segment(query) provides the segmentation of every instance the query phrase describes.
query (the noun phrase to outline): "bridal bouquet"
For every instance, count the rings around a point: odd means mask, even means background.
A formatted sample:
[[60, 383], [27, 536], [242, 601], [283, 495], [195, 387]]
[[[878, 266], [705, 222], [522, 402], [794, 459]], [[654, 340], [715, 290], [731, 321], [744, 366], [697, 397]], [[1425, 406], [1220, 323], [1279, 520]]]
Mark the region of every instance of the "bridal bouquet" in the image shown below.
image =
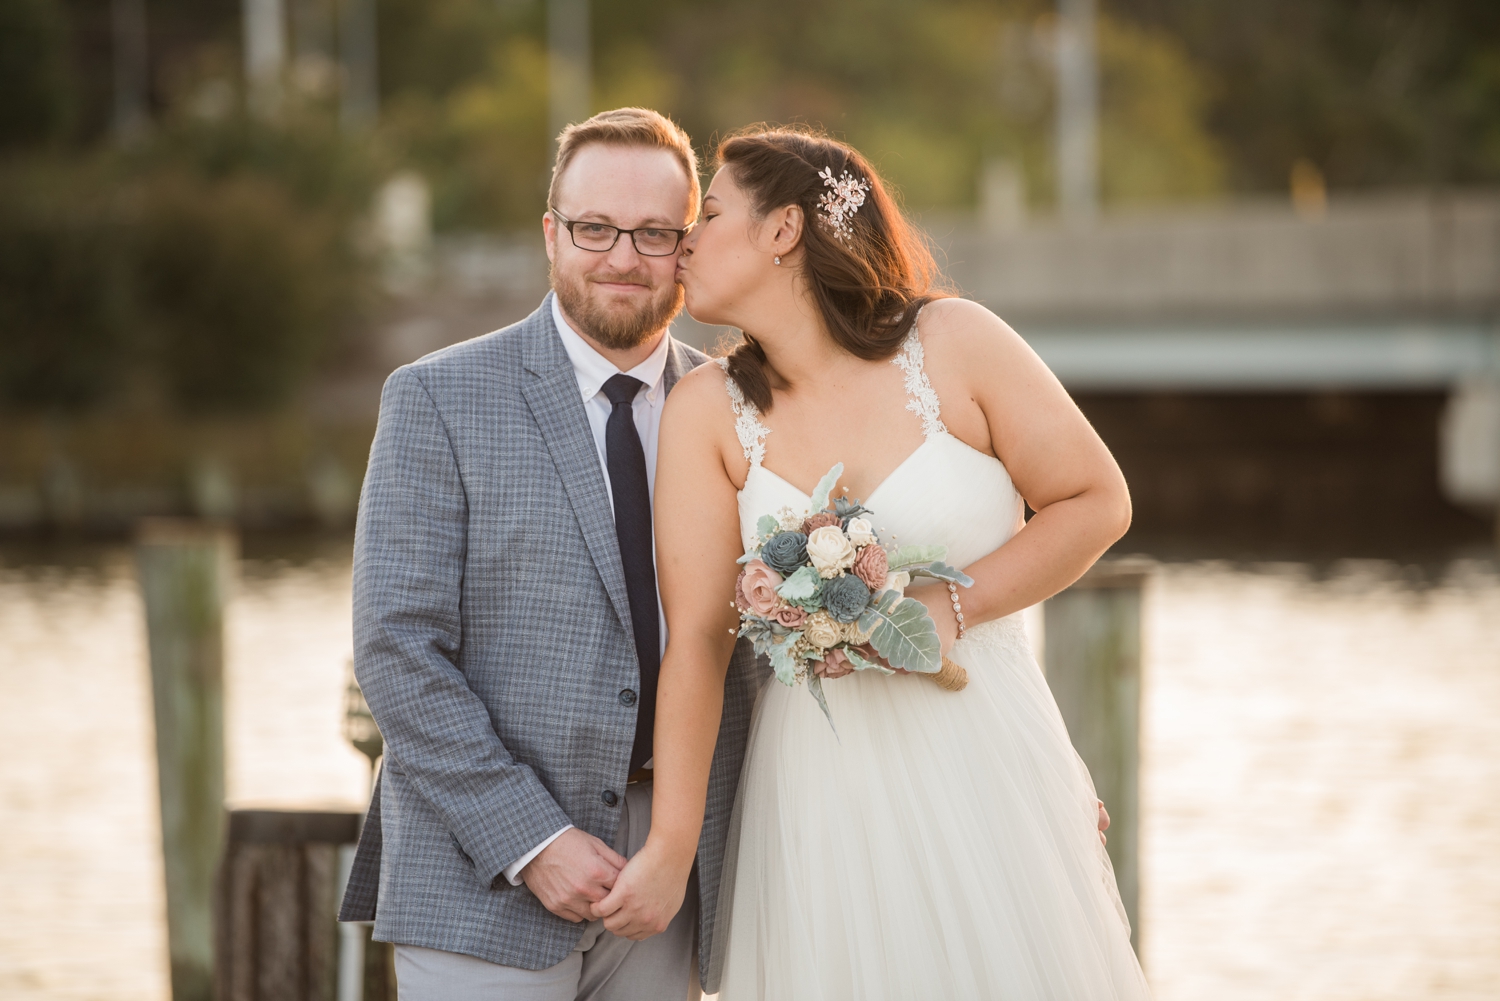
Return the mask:
[[829, 495], [844, 469], [840, 462], [824, 476], [813, 493], [809, 510], [801, 514], [785, 507], [778, 516], [764, 515], [759, 519], [754, 540], [739, 562], [745, 565], [737, 580], [735, 604], [742, 620], [738, 635], [750, 638], [757, 654], [768, 657], [778, 680], [789, 687], [804, 682], [832, 724], [820, 677], [812, 667], [823, 659], [845, 660], [852, 669], [894, 673], [873, 656], [896, 668], [931, 676], [946, 688], [959, 689], [967, 682], [962, 670], [942, 657], [937, 630], [923, 603], [903, 594], [912, 577], [929, 577], [967, 587], [974, 583], [964, 573], [944, 563], [947, 547], [914, 545], [883, 547], [871, 527], [870, 512], [857, 501], [838, 498], [829, 506]]

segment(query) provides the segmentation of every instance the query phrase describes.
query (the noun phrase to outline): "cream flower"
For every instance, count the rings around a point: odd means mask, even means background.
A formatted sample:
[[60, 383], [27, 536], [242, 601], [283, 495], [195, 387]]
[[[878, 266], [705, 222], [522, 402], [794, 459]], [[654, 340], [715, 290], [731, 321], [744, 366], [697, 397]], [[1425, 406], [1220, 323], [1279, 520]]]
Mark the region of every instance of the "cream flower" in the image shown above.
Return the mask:
[[857, 621], [842, 625], [842, 637], [844, 642], [856, 647], [868, 643], [872, 633], [861, 631]]
[[911, 577], [910, 572], [902, 571], [895, 573], [891, 573], [887, 577], [882, 591], [894, 591], [899, 595], [904, 595], [905, 588], [910, 585]]
[[803, 636], [815, 649], [825, 649], [843, 641], [843, 631], [841, 625], [830, 617], [826, 612], [818, 611], [809, 615], [803, 626]]
[[854, 546], [838, 526], [825, 526], [814, 530], [808, 537], [807, 548], [808, 558], [823, 579], [831, 579], [850, 566], [855, 559], [856, 551]]
[[847, 535], [852, 544], [857, 547], [861, 547], [873, 544], [877, 541], [870, 522], [866, 519], [857, 517], [850, 520], [847, 529]]

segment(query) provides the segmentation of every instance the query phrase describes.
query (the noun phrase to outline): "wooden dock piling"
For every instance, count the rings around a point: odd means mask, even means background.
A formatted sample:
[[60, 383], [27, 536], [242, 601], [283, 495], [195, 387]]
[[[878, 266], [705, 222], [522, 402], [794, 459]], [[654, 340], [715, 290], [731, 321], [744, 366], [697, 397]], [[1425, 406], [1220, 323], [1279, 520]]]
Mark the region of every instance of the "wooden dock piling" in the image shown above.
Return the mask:
[[[340, 933], [336, 915], [340, 887], [339, 854], [358, 838], [359, 812], [252, 810], [230, 811], [216, 906], [216, 932], [218, 943], [218, 1001], [335, 1001], [340, 959]], [[377, 943], [362, 958], [364, 985], [358, 996], [373, 1001], [394, 998], [393, 979], [386, 972], [389, 948]], [[359, 935], [368, 936], [368, 929], [357, 927]]]
[[1070, 588], [1046, 601], [1044, 612], [1044, 655], [1048, 682], [1061, 711], [1073, 744], [1090, 770], [1097, 793], [1111, 816], [1107, 847], [1131, 927], [1132, 944], [1140, 951], [1139, 890], [1139, 757], [1141, 634], [1141, 593], [1151, 567], [1146, 561], [1103, 561]]
[[172, 994], [174, 1001], [211, 1001], [213, 994], [212, 900], [214, 875], [223, 838], [224, 756], [223, 743], [223, 615], [237, 549], [234, 536], [227, 529], [190, 521], [151, 519], [141, 523], [135, 556], [146, 613], [157, 752]]

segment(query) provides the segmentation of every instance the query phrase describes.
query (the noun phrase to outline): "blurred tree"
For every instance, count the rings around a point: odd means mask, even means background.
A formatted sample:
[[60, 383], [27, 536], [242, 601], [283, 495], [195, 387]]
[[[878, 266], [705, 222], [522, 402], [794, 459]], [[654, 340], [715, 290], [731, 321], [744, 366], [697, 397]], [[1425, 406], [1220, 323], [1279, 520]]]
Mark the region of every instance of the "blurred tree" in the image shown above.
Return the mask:
[[67, 59], [67, 27], [63, 10], [55, 0], [5, 0], [0, 5], [0, 151], [22, 148], [60, 138], [69, 123], [73, 94], [73, 85]]
[[1213, 86], [1208, 125], [1227, 153], [1232, 185], [1249, 190], [1285, 189], [1292, 164], [1303, 157], [1317, 164], [1332, 186], [1500, 182], [1500, 5], [1491, 0], [1284, 0], [1110, 0], [1113, 12], [1176, 37]]
[[121, 166], [128, 175], [145, 176], [161, 171], [183, 171], [212, 182], [240, 178], [257, 178], [278, 186], [303, 209], [330, 212], [344, 222], [352, 222], [367, 210], [386, 160], [376, 143], [360, 135], [342, 132], [334, 126], [332, 105], [291, 103], [277, 122], [266, 122], [237, 110], [211, 116], [196, 112], [189, 101], [172, 112], [149, 144], [125, 156]]
[[[998, 154], [1023, 164], [1033, 200], [1046, 204], [1051, 199], [1051, 5], [1041, 0], [924, 0], [717, 0], [713, 2], [594, 0], [595, 108], [644, 103], [675, 116], [709, 153], [716, 136], [757, 121], [814, 123], [850, 140], [873, 158], [915, 209], [973, 206], [983, 163]], [[541, 211], [548, 167], [545, 61], [539, 3], [498, 6], [491, 0], [442, 0], [429, 11], [411, 0], [386, 0], [393, 19], [405, 19], [413, 50], [431, 51], [440, 39], [453, 38], [455, 58], [446, 68], [417, 72], [429, 56], [387, 77], [390, 133], [435, 185], [436, 223], [441, 229], [529, 226]], [[1105, 197], [1117, 202], [1204, 196], [1219, 190], [1224, 172], [1216, 144], [1203, 127], [1207, 90], [1193, 66], [1167, 34], [1105, 21], [1101, 33], [1105, 78], [1110, 90], [1104, 106]], [[477, 31], [498, 33], [481, 71], [464, 80], [450, 69], [472, 62]]]
[[162, 174], [151, 179], [142, 215], [138, 268], [145, 322], [150, 331], [152, 354], [172, 402], [187, 411], [242, 411], [262, 409], [286, 402], [310, 373], [326, 337], [348, 305], [352, 287], [328, 262], [337, 259], [340, 232], [329, 218], [309, 217], [278, 187], [262, 179], [241, 176], [209, 184], [190, 175]]
[[9, 165], [0, 175], [0, 407], [14, 411], [76, 411], [96, 404], [119, 386], [122, 367], [128, 360], [129, 298], [123, 230], [106, 201], [88, 193], [97, 184], [97, 176], [78, 177], [78, 168], [49, 159]]
[[550, 168], [550, 139], [547, 126], [547, 67], [545, 50], [537, 40], [521, 34], [494, 46], [484, 73], [438, 99], [422, 93], [409, 93], [388, 103], [387, 128], [404, 151], [432, 183], [434, 224], [445, 229], [508, 228], [536, 222], [544, 208], [546, 183]]

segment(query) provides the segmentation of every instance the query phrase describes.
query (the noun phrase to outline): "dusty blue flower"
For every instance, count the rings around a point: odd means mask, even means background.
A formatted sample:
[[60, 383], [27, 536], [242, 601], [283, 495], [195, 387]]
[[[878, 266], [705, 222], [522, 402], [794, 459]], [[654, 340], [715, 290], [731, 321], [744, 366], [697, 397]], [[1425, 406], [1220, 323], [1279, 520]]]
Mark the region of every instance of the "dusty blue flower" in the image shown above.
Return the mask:
[[870, 589], [854, 574], [846, 574], [829, 580], [823, 584], [822, 595], [824, 606], [830, 616], [841, 624], [856, 621], [870, 601]]
[[789, 576], [807, 562], [807, 536], [800, 532], [788, 531], [779, 533], [768, 540], [762, 548], [760, 557], [765, 563], [784, 576]]

